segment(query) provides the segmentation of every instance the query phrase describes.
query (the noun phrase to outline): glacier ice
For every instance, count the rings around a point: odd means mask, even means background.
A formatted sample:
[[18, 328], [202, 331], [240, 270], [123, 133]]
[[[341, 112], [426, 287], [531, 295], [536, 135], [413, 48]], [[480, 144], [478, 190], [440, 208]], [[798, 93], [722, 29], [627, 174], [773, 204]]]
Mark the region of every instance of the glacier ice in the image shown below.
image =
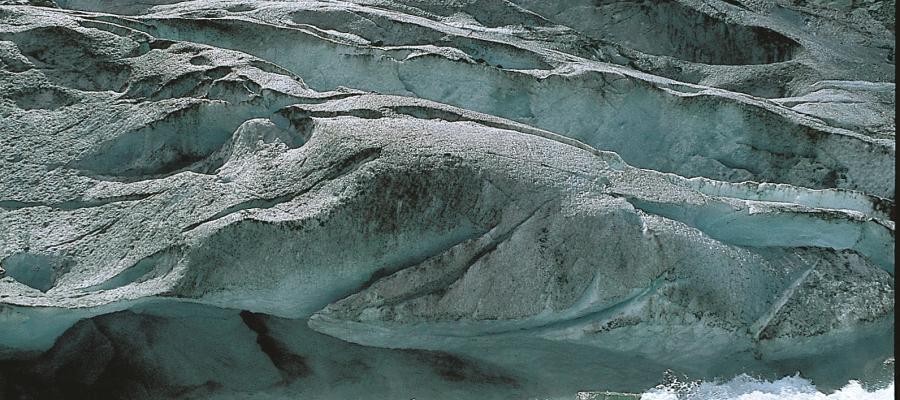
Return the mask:
[[[895, 185], [893, 25], [870, 7], [846, 15], [830, 3], [777, 1], [575, 1], [560, 3], [517, 0], [194, 1], [0, 0], [0, 398], [484, 398], [571, 398], [587, 388], [645, 393], [669, 370], [712, 382], [757, 378], [775, 382], [797, 373], [828, 393], [854, 380], [885, 379], [885, 359], [893, 360]], [[710, 397], [727, 389], [708, 383]]]

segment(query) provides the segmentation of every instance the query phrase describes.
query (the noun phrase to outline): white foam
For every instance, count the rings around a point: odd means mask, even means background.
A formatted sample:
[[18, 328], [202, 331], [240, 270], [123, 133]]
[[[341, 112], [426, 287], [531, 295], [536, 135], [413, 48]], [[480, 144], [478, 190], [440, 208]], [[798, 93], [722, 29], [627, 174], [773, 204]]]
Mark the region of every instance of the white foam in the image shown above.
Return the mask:
[[847, 385], [831, 394], [822, 393], [809, 381], [799, 376], [787, 377], [772, 382], [758, 379], [745, 375], [741, 375], [725, 383], [703, 382], [686, 390], [676, 390], [668, 387], [654, 389], [645, 393], [641, 396], [641, 400], [681, 400], [685, 399], [696, 400], [885, 400], [894, 399], [894, 382], [880, 389], [866, 390], [858, 381], [850, 381]]

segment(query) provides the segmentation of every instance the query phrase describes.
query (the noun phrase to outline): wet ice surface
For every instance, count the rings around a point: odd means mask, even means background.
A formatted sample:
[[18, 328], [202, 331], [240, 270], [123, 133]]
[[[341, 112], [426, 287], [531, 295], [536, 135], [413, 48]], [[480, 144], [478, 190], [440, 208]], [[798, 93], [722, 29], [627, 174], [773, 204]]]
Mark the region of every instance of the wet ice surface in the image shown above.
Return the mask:
[[[510, 1], [198, 1], [0, 0], [0, 329], [0, 398], [264, 398], [571, 399], [584, 389], [644, 393], [643, 398], [752, 399], [881, 398], [893, 393], [895, 158], [893, 18], [877, 5], [743, 1], [566, 2]], [[672, 373], [695, 385], [666, 384]]]

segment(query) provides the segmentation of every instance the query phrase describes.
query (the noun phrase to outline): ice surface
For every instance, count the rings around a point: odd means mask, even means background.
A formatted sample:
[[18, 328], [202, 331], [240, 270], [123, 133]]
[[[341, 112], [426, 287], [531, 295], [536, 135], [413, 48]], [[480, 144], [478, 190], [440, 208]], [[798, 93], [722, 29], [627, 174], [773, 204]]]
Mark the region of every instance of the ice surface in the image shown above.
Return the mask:
[[[884, 362], [893, 360], [895, 185], [893, 26], [878, 7], [829, 2], [745, 1], [574, 2], [374, 0], [346, 1], [192, 1], [0, 0], [0, 398], [400, 398], [443, 399], [573, 398], [578, 391], [595, 389], [640, 393], [646, 398], [832, 399], [893, 394]], [[704, 382], [684, 393], [660, 384], [668, 369]]]
[[[691, 176], [701, 176], [730, 181], [750, 180], [780, 182], [818, 188], [835, 187], [858, 189], [885, 197], [893, 197], [893, 180], [881, 178], [872, 179], [871, 172], [892, 170], [895, 152], [892, 142], [882, 142], [831, 128], [785, 107], [776, 108], [769, 103], [731, 93], [691, 86], [588, 60], [573, 62], [545, 49], [526, 50], [535, 47], [528, 41], [518, 44], [516, 60], [492, 60], [483, 54], [506, 54], [509, 43], [493, 39], [494, 34], [465, 31], [465, 35], [482, 38], [476, 45], [446, 44], [467, 51], [464, 56], [438, 48], [408, 47], [404, 30], [424, 31], [438, 38], [452, 38], [464, 33], [454, 26], [376, 9], [352, 7], [353, 14], [314, 2], [286, 5], [280, 2], [261, 3], [250, 11], [197, 24], [180, 16], [187, 4], [158, 8], [146, 20], [153, 29], [131, 23], [132, 27], [169, 39], [209, 43], [243, 51], [273, 61], [299, 75], [312, 87], [324, 91], [343, 86], [430, 99], [522, 122], [575, 138], [600, 149], [616, 151], [632, 165]], [[397, 18], [395, 30], [378, 31], [378, 39], [366, 45], [294, 25], [308, 15], [308, 7], [324, 16], [317, 26], [342, 31], [353, 22], [360, 24], [371, 19]], [[195, 3], [205, 12], [214, 12], [215, 3]], [[248, 29], [262, 30], [261, 36], [249, 37], [240, 33]], [[881, 150], [855, 154], [857, 150], [873, 146]], [[548, 60], [543, 66], [521, 58]], [[324, 17], [340, 11], [340, 17]]]

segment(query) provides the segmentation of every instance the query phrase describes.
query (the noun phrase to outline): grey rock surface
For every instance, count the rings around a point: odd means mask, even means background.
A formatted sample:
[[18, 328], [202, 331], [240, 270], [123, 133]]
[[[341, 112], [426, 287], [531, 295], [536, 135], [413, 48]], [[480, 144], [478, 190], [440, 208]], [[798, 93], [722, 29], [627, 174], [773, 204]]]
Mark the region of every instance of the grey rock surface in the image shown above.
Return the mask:
[[496, 398], [571, 397], [583, 389], [646, 391], [668, 368], [703, 379], [747, 372], [777, 378], [800, 371], [826, 389], [871, 373], [893, 354], [895, 194], [894, 19], [882, 4], [737, 0], [593, 1], [198, 1], [0, 1], [0, 397], [19, 398], [270, 398]]

